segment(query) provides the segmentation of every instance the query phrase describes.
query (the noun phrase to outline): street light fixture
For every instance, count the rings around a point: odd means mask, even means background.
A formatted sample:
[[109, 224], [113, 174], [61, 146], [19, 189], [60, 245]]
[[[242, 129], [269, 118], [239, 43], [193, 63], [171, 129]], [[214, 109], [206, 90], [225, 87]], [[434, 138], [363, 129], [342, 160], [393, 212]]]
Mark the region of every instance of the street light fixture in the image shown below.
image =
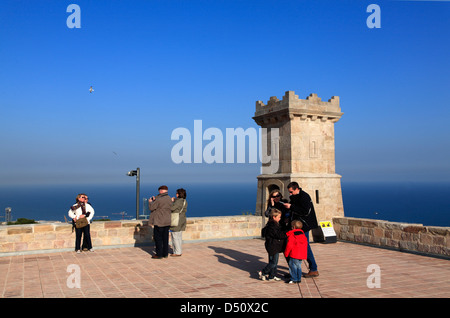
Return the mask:
[[136, 176], [136, 220], [140, 219], [139, 218], [139, 199], [140, 193], [139, 195], [140, 189], [140, 168], [135, 169], [137, 170], [132, 170], [127, 173], [128, 176]]
[[11, 221], [11, 209], [12, 211], [11, 207], [7, 207], [6, 209], [5, 207], [5, 221], [7, 225], [9, 221], [10, 223]]

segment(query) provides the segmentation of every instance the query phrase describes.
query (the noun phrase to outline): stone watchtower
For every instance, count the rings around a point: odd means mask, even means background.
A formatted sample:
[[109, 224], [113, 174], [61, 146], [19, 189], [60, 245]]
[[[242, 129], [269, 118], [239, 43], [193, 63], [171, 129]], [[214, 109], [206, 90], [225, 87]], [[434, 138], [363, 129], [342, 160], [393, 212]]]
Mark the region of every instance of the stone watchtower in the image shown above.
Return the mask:
[[[270, 163], [263, 163], [261, 174], [257, 177], [258, 183], [256, 210], [257, 215], [265, 212], [267, 205], [268, 196], [271, 190], [279, 189], [285, 199], [290, 198], [287, 186], [290, 182], [295, 181], [310, 195], [313, 201], [318, 221], [330, 220], [334, 216], [344, 216], [342, 194], [340, 180], [341, 176], [335, 173], [335, 152], [334, 125], [342, 115], [338, 96], [334, 96], [327, 102], [323, 102], [316, 94], [312, 94], [304, 100], [299, 98], [293, 91], [287, 91], [281, 101], [276, 97], [271, 97], [266, 106], [262, 101], [257, 101], [254, 119], [257, 124], [263, 128], [267, 128], [267, 144], [263, 145], [263, 162], [265, 153], [272, 158]], [[268, 151], [264, 150], [265, 145]], [[278, 128], [278, 133], [274, 128]]]

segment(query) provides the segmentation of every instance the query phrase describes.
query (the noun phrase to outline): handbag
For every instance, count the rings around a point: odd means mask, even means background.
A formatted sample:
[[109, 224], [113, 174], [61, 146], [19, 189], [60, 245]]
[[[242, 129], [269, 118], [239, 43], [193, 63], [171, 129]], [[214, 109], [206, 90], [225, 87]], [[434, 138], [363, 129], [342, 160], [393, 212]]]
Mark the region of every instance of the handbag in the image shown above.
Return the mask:
[[75, 227], [79, 229], [80, 228], [82, 228], [88, 225], [89, 224], [87, 218], [85, 217], [81, 218], [79, 218], [75, 223]]
[[181, 212], [175, 213], [171, 213], [171, 226], [174, 227], [178, 226], [179, 224], [179, 216], [182, 211], [184, 208], [186, 201], [187, 200], [184, 200], [183, 205], [183, 206], [180, 211]]

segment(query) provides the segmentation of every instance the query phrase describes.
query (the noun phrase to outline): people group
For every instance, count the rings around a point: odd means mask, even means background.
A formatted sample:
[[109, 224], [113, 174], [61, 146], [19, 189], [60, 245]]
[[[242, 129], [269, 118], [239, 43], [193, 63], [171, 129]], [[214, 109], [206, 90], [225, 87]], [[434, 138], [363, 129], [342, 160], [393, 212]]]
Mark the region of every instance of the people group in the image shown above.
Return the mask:
[[[186, 228], [186, 213], [187, 209], [186, 190], [182, 188], [176, 189], [176, 196], [172, 198], [168, 194], [168, 187], [163, 185], [158, 188], [159, 195], [149, 198], [149, 210], [151, 211], [149, 219], [149, 224], [153, 226], [154, 231], [153, 235], [155, 243], [155, 253], [151, 258], [156, 259], [168, 258], [169, 252], [169, 232], [171, 233], [173, 254], [172, 252], [171, 256], [178, 257], [182, 255], [182, 233]], [[68, 214], [72, 221], [72, 225], [75, 232], [75, 252], [80, 253], [84, 251], [94, 252], [90, 234], [90, 225], [95, 212], [93, 207], [88, 201], [88, 196], [83, 193], [77, 195], [75, 204], [70, 207]], [[83, 237], [83, 243], [80, 242]]]
[[[279, 188], [271, 191], [265, 213], [269, 220], [262, 230], [262, 235], [265, 239], [265, 248], [268, 254], [268, 263], [262, 270], [258, 271], [259, 278], [263, 280], [282, 280], [276, 276], [279, 258], [279, 254], [283, 253], [289, 266], [288, 283], [300, 283], [302, 277], [310, 278], [319, 276], [316, 262], [309, 241], [309, 234], [310, 230], [317, 228], [318, 224], [313, 203], [309, 194], [302, 190], [297, 182], [290, 182], [287, 187], [290, 195], [289, 202], [283, 198]], [[182, 233], [186, 228], [186, 213], [187, 209], [186, 190], [182, 188], [176, 189], [176, 196], [171, 198], [168, 193], [168, 188], [165, 184], [158, 188], [159, 195], [149, 198], [149, 208], [150, 212], [149, 224], [153, 226], [154, 231], [155, 253], [151, 258], [156, 259], [168, 258], [169, 254], [169, 233], [171, 233], [173, 252], [170, 256], [177, 257], [182, 256]], [[76, 233], [75, 244], [75, 251], [79, 254], [82, 250], [93, 251], [90, 233], [90, 224], [95, 212], [93, 208], [88, 202], [88, 196], [83, 193], [77, 195], [75, 204], [71, 206], [68, 213], [72, 220], [73, 227]], [[302, 274], [301, 265], [303, 260], [307, 260], [309, 271]], [[80, 243], [83, 236], [83, 244]]]
[[152, 257], [154, 259], [158, 259], [167, 258], [169, 254], [169, 231], [171, 232], [173, 253], [169, 255], [176, 257], [182, 255], [182, 231], [184, 231], [186, 227], [186, 213], [187, 209], [186, 190], [182, 188], [176, 190], [176, 197], [172, 198], [168, 195], [168, 187], [163, 185], [158, 188], [159, 194], [155, 197], [151, 197], [149, 200], [149, 210], [151, 211], [149, 219], [149, 224], [153, 225], [154, 229], [155, 253]]
[[[289, 202], [283, 199], [280, 190], [276, 189], [269, 194], [268, 205], [265, 215], [270, 219], [262, 230], [262, 235], [265, 239], [265, 247], [268, 254], [268, 263], [262, 270], [258, 271], [259, 278], [263, 280], [273, 280], [277, 281], [282, 280], [276, 276], [279, 258], [279, 254], [283, 253], [289, 266], [288, 283], [300, 283], [302, 277], [309, 278], [319, 276], [316, 262], [309, 241], [309, 234], [310, 230], [317, 228], [318, 224], [313, 203], [309, 194], [302, 190], [297, 182], [290, 182], [287, 187], [290, 195]], [[302, 260], [306, 260], [308, 264], [309, 270], [307, 273], [302, 273], [301, 266]]]

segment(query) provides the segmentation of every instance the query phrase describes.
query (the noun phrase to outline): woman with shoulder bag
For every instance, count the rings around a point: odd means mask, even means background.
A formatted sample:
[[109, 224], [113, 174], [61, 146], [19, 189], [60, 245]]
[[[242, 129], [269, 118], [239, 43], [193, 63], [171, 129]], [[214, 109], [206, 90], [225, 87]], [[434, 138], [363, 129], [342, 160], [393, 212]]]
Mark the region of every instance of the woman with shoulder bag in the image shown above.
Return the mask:
[[83, 235], [83, 247], [92, 252], [92, 244], [90, 234], [90, 223], [94, 215], [94, 210], [92, 206], [88, 203], [88, 196], [83, 193], [77, 195], [76, 199], [76, 203], [69, 209], [68, 214], [70, 218], [72, 218], [73, 225], [75, 228], [76, 237], [75, 244], [75, 251], [79, 254], [81, 251], [81, 238]]
[[171, 213], [172, 219], [171, 226], [170, 231], [171, 229], [172, 245], [173, 253], [171, 256], [182, 256], [182, 231], [185, 231], [186, 227], [186, 215], [187, 207], [186, 194], [186, 190], [182, 188], [176, 190], [176, 198], [173, 198], [173, 204], [171, 208]]

